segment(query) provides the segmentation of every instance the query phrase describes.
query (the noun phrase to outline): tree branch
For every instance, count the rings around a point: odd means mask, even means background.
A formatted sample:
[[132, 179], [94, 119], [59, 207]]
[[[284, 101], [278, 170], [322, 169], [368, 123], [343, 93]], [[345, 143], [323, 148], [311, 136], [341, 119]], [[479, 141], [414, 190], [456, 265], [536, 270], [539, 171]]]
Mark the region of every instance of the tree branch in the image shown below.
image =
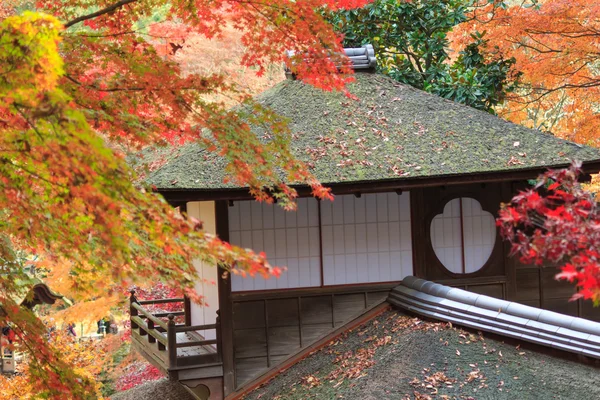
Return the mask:
[[116, 3], [112, 5], [93, 13], [81, 16], [74, 19], [68, 22], [64, 25], [66, 29], [80, 22], [98, 17], [99, 16], [109, 13], [118, 9], [125, 5], [138, 1], [136, 0], [121, 0]]

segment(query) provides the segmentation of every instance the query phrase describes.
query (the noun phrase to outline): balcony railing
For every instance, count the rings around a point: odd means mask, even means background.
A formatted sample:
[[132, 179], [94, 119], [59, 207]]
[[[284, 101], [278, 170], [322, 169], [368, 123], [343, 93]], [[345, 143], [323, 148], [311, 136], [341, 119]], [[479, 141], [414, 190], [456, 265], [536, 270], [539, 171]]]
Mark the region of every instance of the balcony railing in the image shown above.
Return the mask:
[[[131, 290], [130, 303], [130, 315], [132, 334], [132, 342], [138, 351], [153, 364], [167, 374], [171, 380], [195, 379], [222, 376], [221, 335], [219, 310], [214, 324], [194, 325], [183, 323], [177, 323], [175, 319], [191, 320], [184, 305], [186, 301], [182, 298], [151, 300], [138, 300]], [[180, 311], [151, 311], [149, 306], [160, 309], [160, 305], [180, 303], [182, 307]], [[205, 339], [207, 331], [214, 331], [214, 339]]]

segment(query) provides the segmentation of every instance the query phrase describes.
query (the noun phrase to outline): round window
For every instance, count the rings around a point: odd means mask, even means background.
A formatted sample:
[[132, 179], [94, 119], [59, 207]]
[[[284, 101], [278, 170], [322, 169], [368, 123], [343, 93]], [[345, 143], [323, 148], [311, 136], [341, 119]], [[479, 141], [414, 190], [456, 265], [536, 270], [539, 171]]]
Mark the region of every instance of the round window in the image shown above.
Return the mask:
[[481, 205], [477, 200], [470, 198], [457, 198], [450, 201], [444, 206], [443, 213], [435, 216], [432, 221], [430, 231], [432, 246], [437, 257], [444, 266], [450, 271], [457, 274], [466, 274], [476, 272], [483, 267], [491, 255], [496, 239], [495, 219], [489, 212], [482, 210]]

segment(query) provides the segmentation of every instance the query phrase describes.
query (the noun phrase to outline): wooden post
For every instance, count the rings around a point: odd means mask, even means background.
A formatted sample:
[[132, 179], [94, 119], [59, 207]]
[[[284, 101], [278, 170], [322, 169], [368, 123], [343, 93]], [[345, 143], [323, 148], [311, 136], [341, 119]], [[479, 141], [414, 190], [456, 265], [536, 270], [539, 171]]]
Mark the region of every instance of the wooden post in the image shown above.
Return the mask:
[[216, 313], [217, 314], [216, 321], [216, 331], [217, 349], [217, 353], [220, 361], [222, 362], [222, 350], [221, 329], [220, 310], [217, 310]]
[[[231, 297], [231, 277], [225, 269], [219, 268], [218, 273], [219, 309], [222, 347], [223, 377], [223, 389], [225, 396], [235, 391], [235, 369], [234, 352], [233, 329], [233, 305]], [[218, 237], [222, 240], [229, 241], [228, 208], [227, 201], [215, 201], [216, 231]]]
[[189, 298], [190, 297], [184, 296], [184, 309], [185, 317], [184, 315], [185, 321], [185, 325], [187, 326], [191, 326], [192, 324], [191, 311], [191, 302]]
[[[154, 322], [152, 320], [148, 319], [147, 322], [148, 327], [148, 331], [154, 330], [155, 328]], [[156, 342], [156, 338], [151, 334], [150, 335], [149, 333], [148, 338], [149, 343], [154, 343]]]
[[[167, 332], [167, 346], [169, 362], [169, 369], [177, 366], [177, 343], [176, 332], [175, 330], [176, 326], [173, 313], [168, 315]], [[170, 371], [169, 376], [171, 380], [177, 380]]]
[[[131, 317], [135, 316], [139, 315], [138, 314], [137, 310], [133, 307], [133, 303], [138, 303], [137, 299], [135, 295], [135, 290], [132, 289], [130, 292], [130, 321]], [[137, 324], [136, 324], [132, 321], [129, 322], [131, 322], [131, 329], [133, 330], [138, 328]]]

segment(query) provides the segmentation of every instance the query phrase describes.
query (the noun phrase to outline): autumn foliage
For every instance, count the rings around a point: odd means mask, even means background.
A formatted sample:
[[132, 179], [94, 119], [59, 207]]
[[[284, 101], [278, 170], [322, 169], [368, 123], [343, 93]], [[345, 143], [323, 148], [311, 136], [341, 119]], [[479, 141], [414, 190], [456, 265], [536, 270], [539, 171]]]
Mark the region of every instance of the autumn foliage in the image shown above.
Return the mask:
[[512, 94], [500, 114], [514, 122], [554, 133], [561, 137], [581, 143], [600, 146], [597, 130], [600, 120], [597, 108], [600, 101], [600, 74], [598, 69], [600, 38], [600, 2], [585, 0], [530, 0], [521, 2], [491, 1], [486, 7], [474, 9], [469, 20], [456, 29], [453, 36], [455, 45], [466, 43], [473, 31], [485, 31], [489, 49], [496, 54], [516, 58], [514, 69], [521, 74], [519, 90]]
[[[203, 298], [193, 289], [197, 274], [191, 262], [194, 258], [266, 277], [280, 273], [259, 254], [230, 245], [202, 231], [202, 222], [187, 218], [138, 181], [136, 174], [125, 161], [125, 156], [144, 147], [198, 141], [225, 159], [230, 182], [248, 187], [259, 200], [271, 201], [275, 198], [288, 208], [293, 208], [296, 191], [283, 182], [307, 183], [321, 199], [331, 195], [290, 152], [287, 122], [253, 100], [246, 88], [218, 71], [184, 71], [176, 58], [183, 37], [219, 38], [226, 28], [238, 31], [243, 50], [236, 55], [240, 65], [261, 75], [274, 63], [285, 63], [301, 79], [325, 90], [342, 90], [352, 77], [341, 52], [341, 40], [322, 17], [322, 8], [358, 7], [367, 0], [269, 0], [254, 2], [197, 0], [193, 1], [125, 0], [118, 1], [42, 0], [35, 2], [36, 12], [20, 12], [32, 3], [12, 0], [0, 4], [0, 229], [2, 268], [0, 275], [0, 326], [10, 325], [16, 333], [16, 349], [34, 354], [28, 367], [31, 393], [48, 398], [86, 398], [86, 393], [94, 393], [94, 383], [62, 356], [36, 315], [19, 307], [16, 300], [32, 285], [31, 272], [59, 283], [77, 303], [93, 305], [105, 297], [116, 303], [123, 287], [142, 282], [163, 282], [201, 303]], [[260, 124], [272, 133], [262, 142], [251, 132], [250, 124]], [[285, 57], [285, 50], [294, 50], [294, 57]]]
[[[78, 399], [95, 399], [100, 397], [100, 385], [96, 377], [100, 373], [106, 352], [103, 343], [95, 340], [79, 341], [68, 335], [65, 331], [59, 330], [51, 334], [49, 340], [53, 348], [58, 351], [62, 359], [72, 370], [77, 377], [84, 380], [82, 384], [86, 384], [86, 391], [81, 391], [77, 388], [63, 387], [56, 387], [55, 390], [63, 390], [64, 398], [68, 398], [70, 393]], [[31, 399], [35, 394], [40, 392], [40, 388], [36, 388], [35, 380], [39, 373], [35, 370], [41, 367], [36, 364], [35, 355], [27, 355], [32, 358], [29, 363], [20, 363], [17, 376], [0, 375], [0, 400]]]
[[536, 185], [514, 197], [510, 204], [503, 205], [497, 222], [503, 237], [512, 243], [511, 254], [520, 256], [520, 261], [527, 264], [541, 265], [548, 261], [560, 267], [561, 271], [555, 278], [577, 283], [577, 292], [573, 295], [572, 301], [580, 298], [593, 300], [596, 305], [600, 302], [600, 211], [593, 194], [582, 187], [578, 180], [581, 174], [580, 165], [575, 163], [568, 169], [548, 171], [539, 178]]

